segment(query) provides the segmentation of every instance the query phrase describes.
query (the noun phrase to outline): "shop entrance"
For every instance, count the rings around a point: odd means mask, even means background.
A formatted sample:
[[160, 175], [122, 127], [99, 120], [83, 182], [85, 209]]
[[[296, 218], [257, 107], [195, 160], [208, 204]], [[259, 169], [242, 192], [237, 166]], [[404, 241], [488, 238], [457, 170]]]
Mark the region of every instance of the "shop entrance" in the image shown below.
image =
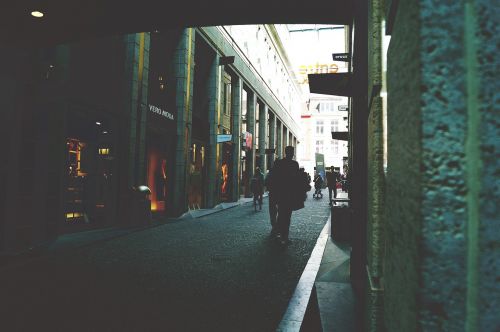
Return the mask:
[[206, 175], [207, 172], [206, 159], [207, 148], [205, 143], [201, 141], [193, 139], [193, 141], [190, 150], [190, 161], [188, 179], [188, 209], [199, 209], [204, 207], [205, 197]]
[[232, 176], [233, 172], [232, 161], [232, 144], [229, 142], [223, 142], [222, 145], [221, 171], [221, 183], [220, 198], [222, 202], [226, 202], [231, 200], [232, 194]]
[[63, 232], [73, 232], [107, 225], [112, 217], [113, 206], [116, 194], [113, 175], [115, 150], [113, 142], [113, 131], [109, 119], [104, 119], [102, 116], [98, 117], [86, 114], [73, 112], [68, 114], [66, 144], [66, 171], [65, 186], [64, 223]]
[[171, 176], [173, 167], [170, 149], [170, 145], [165, 142], [169, 141], [164, 137], [158, 135], [148, 134], [147, 157], [147, 184], [151, 191], [151, 212], [168, 213], [169, 208]]

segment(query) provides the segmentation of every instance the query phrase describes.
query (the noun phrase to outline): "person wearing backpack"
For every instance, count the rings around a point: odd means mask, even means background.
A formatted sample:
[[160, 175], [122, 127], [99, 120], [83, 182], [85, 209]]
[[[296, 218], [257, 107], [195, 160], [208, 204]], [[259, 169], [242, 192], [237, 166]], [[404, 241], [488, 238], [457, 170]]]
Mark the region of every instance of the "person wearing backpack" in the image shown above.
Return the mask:
[[299, 209], [298, 202], [300, 197], [302, 200], [302, 208], [303, 206], [303, 196], [298, 189], [302, 187], [301, 182], [301, 177], [297, 161], [293, 160], [294, 152], [294, 148], [288, 145], [285, 149], [285, 158], [282, 159], [275, 162], [273, 169], [273, 195], [275, 195], [278, 208], [278, 214], [277, 223], [279, 236], [278, 234], [277, 238], [283, 246], [290, 243], [289, 236], [289, 230], [291, 219], [292, 211]]
[[253, 203], [255, 211], [257, 211], [257, 202], [259, 206], [259, 210], [262, 210], [263, 195], [264, 181], [264, 176], [259, 167], [256, 167], [255, 172], [251, 180], [250, 187], [253, 194]]

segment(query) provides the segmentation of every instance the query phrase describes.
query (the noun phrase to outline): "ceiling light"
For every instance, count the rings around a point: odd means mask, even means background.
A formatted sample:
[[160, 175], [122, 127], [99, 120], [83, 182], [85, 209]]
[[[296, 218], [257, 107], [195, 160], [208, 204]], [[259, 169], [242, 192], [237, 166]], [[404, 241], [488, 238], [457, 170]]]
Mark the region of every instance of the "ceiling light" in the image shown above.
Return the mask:
[[101, 124], [102, 123], [98, 121], [94, 122], [96, 123], [96, 125], [100, 126]]
[[34, 10], [36, 11], [32, 11], [31, 14], [33, 17], [40, 18], [44, 16], [44, 13], [40, 11]]

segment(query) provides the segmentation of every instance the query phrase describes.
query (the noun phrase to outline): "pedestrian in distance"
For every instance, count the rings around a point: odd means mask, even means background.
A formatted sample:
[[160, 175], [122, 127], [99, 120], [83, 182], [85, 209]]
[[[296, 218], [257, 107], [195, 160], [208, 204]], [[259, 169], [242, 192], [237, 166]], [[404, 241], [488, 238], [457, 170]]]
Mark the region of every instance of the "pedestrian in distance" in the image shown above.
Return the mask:
[[264, 185], [264, 176], [260, 169], [261, 168], [257, 166], [255, 170], [255, 172], [251, 180], [250, 187], [253, 194], [253, 200], [254, 210], [257, 211], [257, 203], [259, 206], [259, 210], [262, 210], [263, 197]]
[[313, 197], [318, 199], [323, 197], [321, 190], [323, 186], [323, 180], [321, 176], [317, 171], [314, 178], [314, 183], [315, 191], [313, 195]]
[[307, 191], [305, 185], [304, 177], [299, 170], [299, 166], [297, 162], [293, 160], [294, 150], [292, 146], [285, 147], [285, 158], [276, 161], [273, 170], [273, 195], [275, 195], [278, 208], [278, 215], [277, 224], [279, 233], [277, 238], [282, 246], [290, 243], [289, 236], [289, 230], [291, 219], [292, 211], [297, 210], [304, 207], [304, 193]]
[[302, 208], [304, 207], [303, 202], [307, 200], [307, 194], [311, 189], [310, 182], [310, 178], [303, 167], [299, 168], [299, 185], [300, 183], [302, 189], [297, 189], [304, 194], [303, 195]]
[[333, 197], [336, 198], [337, 196], [337, 182], [340, 181], [340, 175], [339, 173], [335, 171], [334, 166], [331, 166], [330, 171], [326, 172], [326, 176], [329, 195], [329, 205], [335, 204], [336, 203], [332, 201], [332, 190], [333, 192]]

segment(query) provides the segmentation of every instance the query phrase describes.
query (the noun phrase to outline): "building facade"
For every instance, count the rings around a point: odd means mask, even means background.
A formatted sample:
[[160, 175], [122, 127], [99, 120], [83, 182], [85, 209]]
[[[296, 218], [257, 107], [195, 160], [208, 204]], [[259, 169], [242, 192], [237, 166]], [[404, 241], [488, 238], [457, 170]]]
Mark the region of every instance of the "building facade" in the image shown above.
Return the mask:
[[341, 173], [347, 172], [348, 141], [332, 139], [332, 132], [348, 132], [348, 98], [338, 96], [316, 95], [312, 94], [310, 98], [307, 112], [301, 115], [301, 120], [303, 131], [303, 144], [300, 150], [298, 158], [301, 164], [305, 167], [308, 172], [312, 173], [316, 165], [315, 154], [322, 154], [324, 157], [324, 166], [328, 168], [332, 166], [339, 169]]
[[[297, 146], [300, 100], [285, 53], [273, 26], [261, 26], [192, 28], [117, 36], [35, 50], [17, 50], [1, 56], [12, 67], [0, 76], [2, 85], [1, 134], [6, 153], [2, 156], [0, 180], [0, 252], [18, 252], [51, 240], [62, 234], [112, 226], [126, 226], [144, 222], [144, 210], [150, 210], [154, 217], [173, 217], [181, 215], [190, 209], [209, 208], [226, 201], [235, 201], [248, 192], [248, 182], [257, 166], [268, 170], [275, 158], [281, 158], [287, 145]], [[140, 200], [139, 186], [148, 186], [150, 203]]]

